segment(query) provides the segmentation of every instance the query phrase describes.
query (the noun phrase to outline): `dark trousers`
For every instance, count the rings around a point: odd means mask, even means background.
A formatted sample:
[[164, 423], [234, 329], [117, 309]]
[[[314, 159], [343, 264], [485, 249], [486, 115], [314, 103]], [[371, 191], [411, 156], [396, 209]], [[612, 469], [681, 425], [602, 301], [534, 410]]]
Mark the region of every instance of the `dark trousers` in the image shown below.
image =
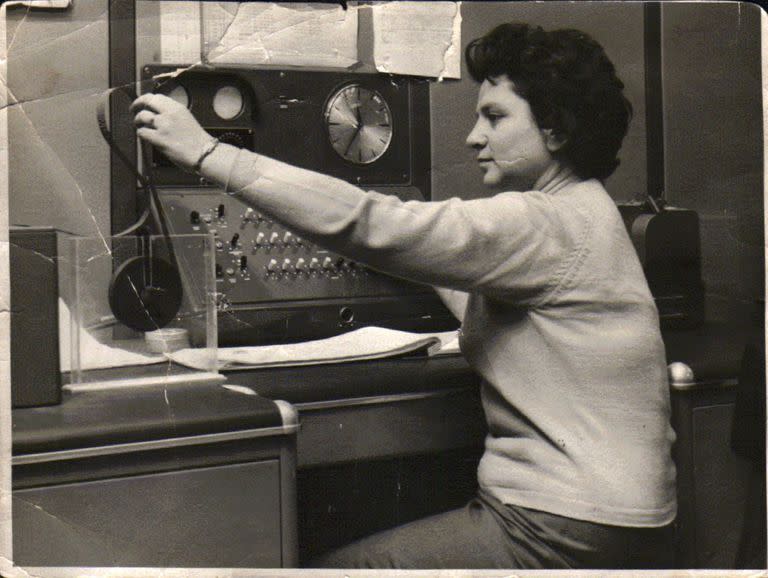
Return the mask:
[[673, 568], [673, 530], [671, 525], [660, 528], [635, 528], [612, 526], [576, 520], [540, 511], [502, 504], [487, 494], [481, 494], [462, 508], [433, 516], [379, 533], [334, 551], [315, 561], [309, 567], [338, 568], [458, 569], [539, 569], [574, 568], [629, 569]]

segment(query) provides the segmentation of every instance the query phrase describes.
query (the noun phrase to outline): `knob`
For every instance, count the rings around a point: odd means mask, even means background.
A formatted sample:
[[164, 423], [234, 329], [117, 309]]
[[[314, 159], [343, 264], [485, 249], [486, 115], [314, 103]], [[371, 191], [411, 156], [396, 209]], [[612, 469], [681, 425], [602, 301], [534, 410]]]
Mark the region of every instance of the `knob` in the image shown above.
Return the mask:
[[303, 244], [303, 240], [301, 237], [295, 236], [294, 239], [294, 244], [298, 246], [304, 245]]
[[223, 247], [223, 242], [220, 240], [216, 240], [215, 244], [217, 249], [222, 249]]
[[235, 273], [235, 272], [234, 268], [230, 268], [232, 267], [226, 269], [226, 274], [230, 276], [234, 275]]
[[297, 271], [304, 271], [306, 262], [304, 258], [298, 258], [295, 267]]
[[279, 239], [279, 236], [277, 232], [273, 232], [270, 236], [270, 237], [269, 241], [271, 245], [276, 245]]
[[232, 238], [230, 242], [230, 247], [234, 250], [237, 246], [240, 235], [237, 233], [235, 233]]
[[266, 267], [268, 272], [275, 272], [278, 268], [278, 264], [276, 260], [274, 259], [270, 259], [270, 260]]
[[322, 267], [327, 270], [333, 269], [334, 267], [333, 259], [330, 257], [325, 257], [324, 261], [323, 259]]
[[250, 222], [255, 215], [255, 212], [253, 208], [249, 207], [248, 207], [245, 212], [243, 216], [243, 223], [247, 223]]
[[259, 232], [256, 237], [255, 242], [254, 240], [254, 245], [258, 247], [263, 245], [265, 241], [265, 236], [263, 232]]
[[207, 214], [203, 216], [203, 221], [206, 223], [211, 223], [212, 221], [212, 217], [208, 214]]
[[290, 259], [287, 258], [283, 260], [282, 269], [284, 272], [288, 272], [292, 270], [293, 266]]
[[248, 261], [247, 256], [244, 255], [240, 257], [240, 270], [243, 271], [247, 270], [247, 265]]
[[225, 215], [225, 206], [223, 203], [218, 205], [217, 210], [217, 215], [220, 219], [224, 217]]
[[198, 211], [191, 211], [190, 216], [190, 222], [193, 224], [199, 224], [200, 222], [200, 215]]
[[287, 245], [291, 244], [291, 241], [293, 236], [291, 232], [287, 231], [286, 231], [283, 238], [283, 242], [286, 246]]
[[309, 264], [309, 268], [314, 271], [320, 268], [320, 263], [318, 259], [314, 257], [312, 257]]

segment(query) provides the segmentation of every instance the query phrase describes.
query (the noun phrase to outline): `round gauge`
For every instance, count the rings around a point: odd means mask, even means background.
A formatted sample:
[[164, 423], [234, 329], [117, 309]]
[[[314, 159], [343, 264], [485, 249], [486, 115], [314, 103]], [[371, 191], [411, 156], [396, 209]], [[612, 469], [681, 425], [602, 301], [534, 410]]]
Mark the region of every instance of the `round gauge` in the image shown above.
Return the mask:
[[189, 108], [190, 102], [189, 94], [185, 88], [180, 85], [176, 85], [167, 95], [167, 96], [183, 105], [184, 107]]
[[213, 101], [213, 108], [218, 117], [224, 120], [231, 120], [238, 116], [243, 111], [243, 96], [241, 90], [234, 86], [223, 86], [216, 91]]
[[339, 89], [331, 95], [327, 102], [324, 119], [332, 148], [343, 158], [358, 165], [366, 165], [374, 162], [383, 156], [391, 144], [393, 132], [390, 108], [382, 96], [376, 91], [357, 84], [349, 84]]

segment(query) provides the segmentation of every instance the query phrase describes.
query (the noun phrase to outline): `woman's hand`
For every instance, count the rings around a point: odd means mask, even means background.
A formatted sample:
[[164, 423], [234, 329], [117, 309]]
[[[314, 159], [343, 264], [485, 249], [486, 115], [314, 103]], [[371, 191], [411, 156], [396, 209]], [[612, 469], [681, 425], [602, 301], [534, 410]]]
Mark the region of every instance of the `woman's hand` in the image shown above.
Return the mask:
[[148, 93], [136, 99], [131, 106], [131, 112], [135, 115], [134, 122], [139, 137], [150, 143], [177, 165], [185, 170], [192, 170], [212, 138], [200, 125], [188, 109], [181, 104], [164, 95]]

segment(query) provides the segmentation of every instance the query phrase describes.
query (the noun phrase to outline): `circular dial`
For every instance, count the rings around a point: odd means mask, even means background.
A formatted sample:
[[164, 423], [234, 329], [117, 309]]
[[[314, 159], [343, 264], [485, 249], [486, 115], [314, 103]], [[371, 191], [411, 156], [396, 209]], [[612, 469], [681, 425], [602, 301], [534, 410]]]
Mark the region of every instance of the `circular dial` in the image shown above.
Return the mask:
[[375, 162], [387, 151], [392, 141], [393, 132], [390, 108], [383, 97], [376, 91], [357, 84], [350, 84], [341, 88], [331, 95], [325, 108], [325, 121], [331, 145], [341, 157], [355, 164], [363, 165]]
[[231, 120], [238, 116], [242, 111], [244, 101], [242, 93], [237, 87], [228, 85], [218, 89], [214, 96], [213, 103], [213, 107], [214, 111], [218, 117], [224, 120]]
[[189, 94], [187, 90], [181, 85], [176, 85], [171, 91], [167, 93], [167, 96], [183, 105], [184, 107], [189, 108], [190, 102]]

